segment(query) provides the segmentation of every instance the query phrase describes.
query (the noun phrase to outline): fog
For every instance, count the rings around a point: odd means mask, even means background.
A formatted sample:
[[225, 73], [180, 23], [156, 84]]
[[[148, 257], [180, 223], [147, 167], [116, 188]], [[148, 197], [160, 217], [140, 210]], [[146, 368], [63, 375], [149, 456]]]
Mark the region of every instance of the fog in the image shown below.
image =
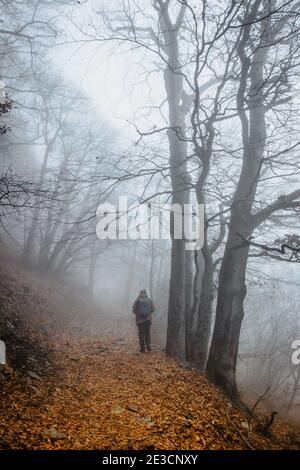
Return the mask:
[[[299, 4], [295, 1], [204, 2], [127, 0], [101, 1], [28, 0], [23, 2], [1, 2], [0, 39], [2, 98], [0, 107], [1, 171], [1, 242], [15, 252], [25, 267], [45, 277], [65, 282], [99, 305], [99, 315], [132, 320], [132, 305], [140, 290], [146, 288], [156, 307], [153, 323], [153, 341], [171, 357], [203, 373], [239, 404], [241, 399], [251, 403], [264, 394], [266, 406], [293, 420], [300, 421], [299, 394], [300, 366], [292, 362], [292, 343], [300, 337], [299, 297], [300, 203], [299, 152]], [[162, 208], [166, 204], [201, 204], [205, 207], [204, 242], [200, 250], [187, 251], [184, 239], [112, 239], [98, 236], [97, 224], [106, 213], [99, 214], [99, 205], [109, 203], [118, 208], [119, 196], [126, 197], [132, 210], [123, 215], [134, 221], [141, 206]]]

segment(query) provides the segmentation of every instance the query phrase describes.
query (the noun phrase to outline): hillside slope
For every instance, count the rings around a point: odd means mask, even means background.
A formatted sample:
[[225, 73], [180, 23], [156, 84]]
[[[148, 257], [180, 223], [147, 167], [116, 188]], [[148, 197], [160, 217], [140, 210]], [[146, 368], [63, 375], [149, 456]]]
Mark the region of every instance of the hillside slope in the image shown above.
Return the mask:
[[233, 406], [221, 392], [207, 382], [206, 378], [167, 357], [156, 347], [152, 353], [142, 355], [137, 352], [136, 332], [132, 323], [123, 318], [117, 320], [98, 314], [96, 306], [75, 302], [63, 289], [48, 281], [39, 279], [8, 260], [9, 267], [2, 258], [0, 281], [1, 315], [2, 331], [6, 334], [8, 350], [8, 365], [0, 367], [0, 448], [9, 449], [300, 449], [300, 438], [298, 432], [278, 418], [267, 436], [258, 430], [268, 417], [260, 415], [258, 419], [252, 419], [249, 427], [248, 417]]
[[62, 285], [54, 280], [44, 278], [23, 268], [19, 262], [4, 251], [3, 247], [0, 248], [0, 338], [6, 342], [8, 363], [16, 369], [32, 367], [32, 362], [37, 367], [45, 367], [52, 357], [56, 346], [62, 337], [67, 334], [76, 336], [93, 331], [99, 325], [99, 307], [87, 300], [83, 294], [84, 290], [80, 291], [80, 286], [73, 287], [66, 285]]

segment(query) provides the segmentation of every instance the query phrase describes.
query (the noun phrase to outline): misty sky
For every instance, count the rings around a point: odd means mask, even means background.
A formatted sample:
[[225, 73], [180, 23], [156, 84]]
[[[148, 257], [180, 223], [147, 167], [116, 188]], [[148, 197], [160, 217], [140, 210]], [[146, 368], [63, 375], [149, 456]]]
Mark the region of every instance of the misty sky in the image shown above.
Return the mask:
[[[51, 55], [52, 62], [64, 77], [91, 98], [101, 117], [120, 132], [118, 141], [120, 146], [124, 145], [131, 149], [133, 142], [137, 140], [138, 135], [134, 128], [129, 122], [139, 122], [140, 130], [149, 130], [154, 124], [160, 126], [162, 122], [157, 112], [152, 114], [149, 120], [143, 118], [138, 121], [137, 117], [147, 112], [144, 108], [151, 102], [156, 105], [160, 104], [164, 93], [163, 84], [159, 73], [154, 73], [149, 80], [152, 89], [150, 95], [148, 86], [140, 82], [143, 78], [143, 71], [147, 69], [147, 62], [151, 59], [141, 51], [133, 51], [125, 53], [123, 49], [116, 43], [101, 43], [92, 42], [88, 43], [81, 41], [83, 37], [80, 31], [67, 24], [64, 19], [62, 24], [72, 39], [70, 44], [61, 44], [54, 49]], [[298, 266], [280, 263], [276, 264], [261, 262], [260, 269], [267, 277], [272, 275], [284, 281], [289, 280], [297, 284], [298, 278]], [[94, 0], [89, 0], [84, 4], [76, 5], [71, 13], [75, 23], [88, 25], [91, 17], [97, 22], [97, 18], [92, 12], [93, 8], [97, 8], [101, 4], [111, 9], [113, 2]], [[249, 269], [253, 273], [250, 260]]]

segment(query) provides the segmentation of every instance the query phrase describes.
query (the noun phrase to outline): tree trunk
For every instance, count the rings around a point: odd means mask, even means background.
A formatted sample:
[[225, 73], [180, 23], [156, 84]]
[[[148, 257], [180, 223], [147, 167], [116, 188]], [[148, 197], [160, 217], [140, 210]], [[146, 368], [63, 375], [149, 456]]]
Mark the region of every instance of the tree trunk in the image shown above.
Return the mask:
[[97, 260], [97, 252], [96, 248], [97, 242], [96, 236], [92, 242], [89, 262], [88, 283], [88, 289], [92, 296], [94, 296], [94, 292], [95, 276]]
[[154, 293], [154, 278], [155, 260], [155, 240], [151, 240], [151, 251], [150, 258], [149, 277], [149, 285], [150, 295], [153, 299]]
[[129, 266], [128, 274], [126, 282], [126, 286], [124, 292], [123, 303], [121, 304], [128, 307], [126, 308], [131, 308], [132, 304], [132, 299], [133, 291], [132, 293], [133, 287], [132, 289], [134, 277], [134, 270], [136, 266], [137, 250], [138, 244], [134, 242], [132, 249], [133, 251], [130, 265]]
[[[33, 262], [33, 253], [36, 235], [41, 209], [40, 202], [38, 196], [35, 199], [35, 205], [32, 219], [28, 233], [23, 250], [22, 261], [24, 265], [28, 266], [32, 266]], [[51, 146], [49, 143], [46, 147], [45, 151], [42, 165], [39, 178], [39, 185], [41, 185], [44, 180], [47, 171], [48, 161], [50, 154], [51, 150]]]
[[241, 325], [244, 315], [243, 303], [246, 294], [245, 275], [249, 247], [245, 246], [237, 249], [237, 245], [242, 245], [232, 230], [229, 236], [221, 268], [219, 284], [219, 291], [215, 326], [207, 367], [208, 378], [218, 385], [223, 387], [226, 391], [234, 400], [238, 400], [238, 395], [235, 378], [238, 349]]
[[212, 314], [213, 292], [213, 277], [214, 271], [212, 255], [209, 250], [207, 239], [205, 241], [202, 252], [204, 259], [204, 270], [202, 278], [201, 288], [197, 316], [197, 323], [195, 335], [193, 339], [192, 362], [197, 369], [201, 371], [205, 370], [207, 360], [209, 343], [211, 334]]
[[193, 252], [189, 250], [186, 251], [185, 268], [185, 348], [186, 360], [190, 361], [191, 357], [192, 347], [192, 303], [193, 279], [193, 271], [192, 256]]
[[[164, 73], [166, 91], [168, 100], [170, 129], [168, 131], [169, 148], [170, 156], [170, 166], [172, 190], [172, 203], [180, 206], [183, 213], [184, 205], [189, 203], [189, 185], [186, 180], [187, 172], [186, 154], [187, 150], [187, 145], [184, 139], [185, 122], [184, 124], [185, 115], [182, 113], [183, 87], [183, 83], [182, 76], [174, 71], [178, 70], [180, 66], [177, 37], [178, 31], [174, 29], [171, 30], [164, 24], [165, 40], [167, 46], [168, 60], [168, 65]], [[186, 304], [185, 291], [186, 287], [185, 276], [185, 262], [186, 258], [185, 239], [175, 239], [172, 235], [172, 220], [171, 222], [171, 236], [172, 240], [171, 261], [171, 270], [169, 296], [167, 335], [166, 350], [167, 354], [180, 360], [185, 360], [185, 312]]]

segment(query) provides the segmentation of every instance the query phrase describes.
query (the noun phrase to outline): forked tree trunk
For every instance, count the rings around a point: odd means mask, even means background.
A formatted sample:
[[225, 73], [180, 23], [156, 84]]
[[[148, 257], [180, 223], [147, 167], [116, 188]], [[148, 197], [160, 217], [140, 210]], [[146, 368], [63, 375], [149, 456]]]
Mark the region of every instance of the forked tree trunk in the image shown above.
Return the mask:
[[[247, 25], [239, 46], [239, 52], [242, 64], [241, 78], [237, 98], [237, 106], [242, 126], [243, 138], [243, 160], [241, 173], [232, 204], [228, 236], [220, 272], [218, 296], [215, 325], [208, 362], [206, 370], [210, 380], [222, 387], [233, 400], [240, 403], [236, 382], [236, 369], [240, 332], [244, 314], [243, 306], [246, 293], [245, 277], [250, 244], [244, 242], [243, 238], [248, 239], [254, 229], [252, 217], [252, 209], [258, 183], [266, 141], [266, 129], [264, 99], [264, 66], [271, 40], [268, 36], [269, 20], [267, 19], [260, 24], [261, 38], [260, 44], [253, 55], [252, 64], [245, 54], [251, 26]], [[248, 97], [249, 117], [245, 110], [245, 102], [247, 93]], [[247, 89], [247, 81], [250, 77], [250, 90]]]

